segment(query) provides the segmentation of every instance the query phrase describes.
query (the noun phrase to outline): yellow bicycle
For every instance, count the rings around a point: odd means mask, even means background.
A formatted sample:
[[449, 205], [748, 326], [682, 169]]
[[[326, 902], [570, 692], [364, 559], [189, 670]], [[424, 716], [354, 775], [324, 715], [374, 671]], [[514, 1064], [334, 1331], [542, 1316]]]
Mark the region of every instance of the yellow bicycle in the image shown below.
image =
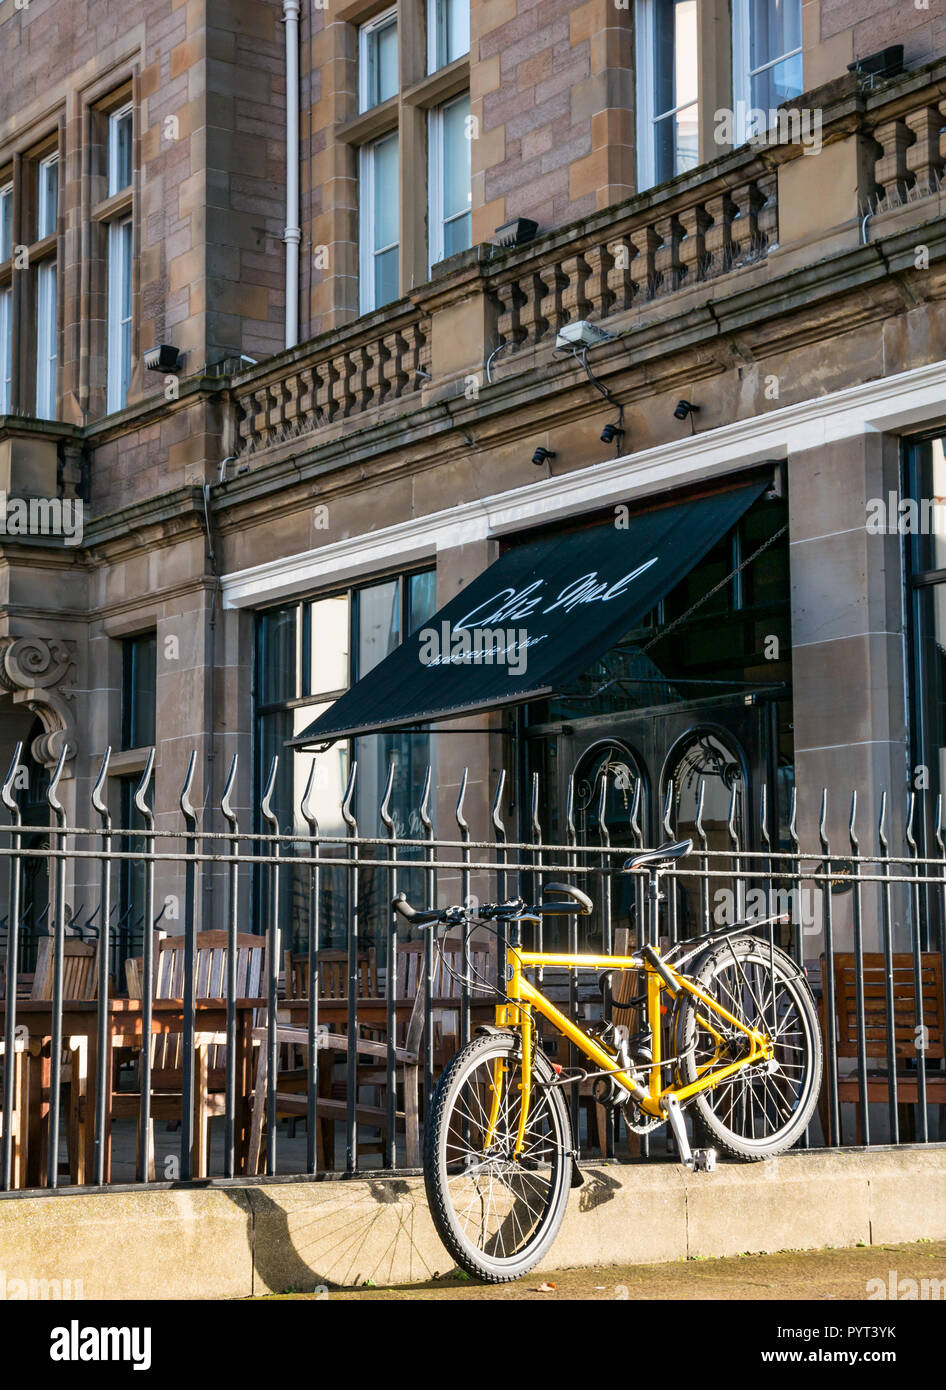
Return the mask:
[[[803, 971], [784, 951], [750, 933], [785, 917], [749, 921], [678, 944], [663, 956], [651, 944], [628, 956], [542, 953], [508, 945], [494, 1024], [485, 1028], [450, 1061], [433, 1095], [424, 1130], [424, 1177], [432, 1215], [448, 1251], [462, 1268], [485, 1281], [504, 1282], [526, 1274], [550, 1247], [564, 1216], [570, 1187], [582, 1184], [565, 1093], [568, 1086], [591, 1078], [598, 1101], [620, 1109], [629, 1128], [641, 1133], [668, 1122], [682, 1163], [693, 1170], [714, 1168], [716, 1148], [691, 1148], [684, 1119], [684, 1108], [693, 1107], [695, 1131], [734, 1157], [755, 1161], [781, 1152], [801, 1138], [816, 1106], [821, 1082], [822, 1049], [815, 1005]], [[634, 1033], [606, 1015], [600, 1024], [585, 1028], [561, 1012], [523, 973], [536, 967], [637, 972], [638, 991], [619, 1008], [640, 1025]], [[537, 922], [541, 916], [589, 914], [594, 906], [585, 892], [567, 884], [549, 883], [544, 891], [557, 896], [531, 907], [519, 899], [477, 908], [480, 922]], [[656, 940], [662, 875], [692, 847], [689, 840], [632, 855], [623, 866], [626, 873], [647, 868], [651, 940]], [[538, 1045], [534, 1014], [541, 1014], [591, 1062], [592, 1068], [556, 1066]], [[393, 907], [416, 925], [461, 926], [474, 920], [465, 906], [417, 912], [400, 893]]]

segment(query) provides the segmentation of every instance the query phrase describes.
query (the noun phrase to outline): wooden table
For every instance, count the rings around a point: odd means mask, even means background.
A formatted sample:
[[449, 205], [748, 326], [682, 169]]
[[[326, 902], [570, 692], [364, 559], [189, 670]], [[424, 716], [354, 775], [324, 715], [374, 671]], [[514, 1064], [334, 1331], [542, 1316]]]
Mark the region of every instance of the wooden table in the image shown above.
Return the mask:
[[[99, 1002], [66, 1000], [62, 1012], [63, 1061], [73, 1054], [69, 1118], [70, 1160], [73, 1181], [81, 1185], [91, 1181], [94, 1173], [96, 1092]], [[16, 1024], [28, 1029], [30, 1064], [26, 1181], [27, 1187], [46, 1185], [53, 1010], [51, 1001], [21, 1000], [16, 1005]], [[237, 1109], [235, 1124], [238, 1171], [243, 1171], [248, 1146], [252, 1087], [252, 1029], [256, 1013], [265, 1007], [265, 999], [237, 999], [236, 1089]], [[142, 1048], [142, 1001], [117, 998], [106, 1001], [106, 1019], [110, 1056], [106, 1069], [105, 1128], [105, 1181], [110, 1181], [111, 1121], [115, 1092], [112, 1054], [118, 1047]], [[195, 1009], [195, 1104], [200, 1107], [200, 1050], [226, 1042], [227, 1003], [225, 999], [198, 999]], [[182, 1000], [155, 1000], [152, 1004], [152, 1035], [179, 1034], [184, 1031], [184, 1005]], [[0, 1035], [5, 1022], [5, 1006], [0, 1002]]]

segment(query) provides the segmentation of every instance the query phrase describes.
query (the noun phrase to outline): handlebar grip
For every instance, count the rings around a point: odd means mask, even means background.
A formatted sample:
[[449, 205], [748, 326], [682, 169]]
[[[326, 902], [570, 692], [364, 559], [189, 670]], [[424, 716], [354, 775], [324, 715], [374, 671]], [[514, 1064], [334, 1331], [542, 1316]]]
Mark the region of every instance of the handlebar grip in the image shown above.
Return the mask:
[[[571, 885], [556, 882], [545, 884], [545, 891], [563, 894], [572, 899], [579, 907], [583, 915], [591, 915], [594, 905], [592, 900], [585, 892]], [[540, 906], [540, 910], [546, 911], [550, 908], [567, 908], [567, 904], [554, 902], [550, 903], [543, 902]]]
[[392, 908], [407, 920], [412, 920], [418, 916], [417, 912], [410, 904], [407, 899], [406, 894], [402, 891], [397, 894], [392, 902]]
[[441, 922], [445, 920], [447, 913], [443, 910], [418, 911], [408, 901], [404, 892], [399, 892], [392, 902], [392, 909], [408, 921], [414, 922], [418, 926], [426, 926], [436, 922]]

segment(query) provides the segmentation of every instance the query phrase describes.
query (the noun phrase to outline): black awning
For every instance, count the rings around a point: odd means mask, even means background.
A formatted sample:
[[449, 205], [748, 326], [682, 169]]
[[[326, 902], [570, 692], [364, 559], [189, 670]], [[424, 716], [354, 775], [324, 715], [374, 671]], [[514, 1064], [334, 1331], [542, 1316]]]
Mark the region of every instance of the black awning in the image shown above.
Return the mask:
[[347, 737], [421, 724], [547, 696], [582, 672], [658, 603], [742, 516], [768, 484], [759, 483], [629, 517], [623, 527], [611, 523], [511, 548], [286, 746], [311, 747]]

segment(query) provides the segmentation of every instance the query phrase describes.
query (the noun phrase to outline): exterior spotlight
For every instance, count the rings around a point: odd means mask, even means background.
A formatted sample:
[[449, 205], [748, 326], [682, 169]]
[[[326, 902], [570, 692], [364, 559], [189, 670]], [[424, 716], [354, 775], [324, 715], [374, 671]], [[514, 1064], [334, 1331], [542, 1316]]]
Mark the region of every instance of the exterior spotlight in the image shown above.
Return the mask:
[[537, 466], [541, 466], [549, 460], [556, 456], [554, 452], [540, 446], [535, 451], [532, 456], [532, 463]]
[[624, 435], [624, 430], [619, 425], [612, 423], [607, 423], [600, 434], [601, 443], [610, 444]]
[[673, 413], [675, 418], [682, 421], [687, 419], [693, 413], [698, 411], [699, 407], [682, 398], [677, 404]]
[[145, 351], [144, 356], [144, 363], [147, 370], [163, 372], [174, 372], [181, 366], [181, 354], [176, 347], [166, 344], [161, 344]]
[[497, 238], [499, 246], [505, 248], [522, 245], [534, 239], [538, 230], [538, 225], [534, 220], [523, 217], [518, 217], [507, 222], [495, 229], [494, 234]]

